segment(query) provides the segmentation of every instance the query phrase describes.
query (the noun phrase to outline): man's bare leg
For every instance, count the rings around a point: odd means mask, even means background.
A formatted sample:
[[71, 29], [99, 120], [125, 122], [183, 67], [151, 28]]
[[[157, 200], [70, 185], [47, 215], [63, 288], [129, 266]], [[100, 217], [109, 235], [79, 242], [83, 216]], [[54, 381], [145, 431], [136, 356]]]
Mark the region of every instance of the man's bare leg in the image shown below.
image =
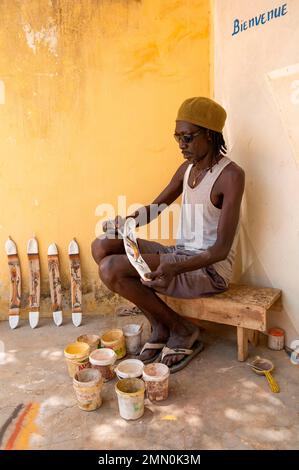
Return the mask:
[[[95, 239], [91, 248], [93, 257], [97, 264], [100, 266], [102, 260], [103, 260], [108, 256], [115, 254], [123, 254], [125, 251], [122, 239], [109, 239], [104, 236], [99, 239]], [[146, 311], [142, 308], [143, 312], [151, 324], [152, 331], [148, 342], [155, 343], [166, 343], [170, 335], [169, 329], [154, 315], [152, 315], [150, 311]], [[156, 350], [149, 350], [142, 353], [141, 359], [149, 359], [156, 354]], [[113, 286], [106, 282], [106, 275], [103, 279], [102, 272], [103, 265], [101, 269], [99, 266], [99, 275], [104, 284], [113, 291]], [[142, 286], [137, 271], [128, 263], [128, 265], [132, 273], [138, 280], [138, 285]], [[157, 258], [157, 266], [159, 263], [159, 258]], [[121, 294], [124, 298], [128, 298], [127, 296]]]
[[120, 238], [108, 238], [104, 233], [101, 237], [97, 238], [92, 242], [91, 247], [91, 252], [94, 259], [97, 264], [99, 264], [101, 260], [105, 257], [109, 255], [116, 254], [124, 254], [125, 250], [123, 240]]
[[[174, 347], [191, 348], [195, 341], [198, 337], [199, 331], [197, 327], [183, 318], [165, 304], [155, 293], [152, 289], [145, 286], [141, 283], [139, 275], [129, 262], [126, 255], [109, 255], [101, 259], [99, 266], [99, 274], [101, 279], [108, 288], [134, 303], [143, 311], [153, 327], [153, 331], [150, 340], [152, 342], [167, 342], [168, 347]], [[148, 254], [143, 256], [151, 270], [155, 270], [160, 263], [160, 256], [157, 254]], [[182, 359], [183, 355], [175, 355], [164, 360], [165, 364], [170, 365]], [[147, 351], [142, 355], [142, 359], [147, 359], [153, 356], [153, 351]]]

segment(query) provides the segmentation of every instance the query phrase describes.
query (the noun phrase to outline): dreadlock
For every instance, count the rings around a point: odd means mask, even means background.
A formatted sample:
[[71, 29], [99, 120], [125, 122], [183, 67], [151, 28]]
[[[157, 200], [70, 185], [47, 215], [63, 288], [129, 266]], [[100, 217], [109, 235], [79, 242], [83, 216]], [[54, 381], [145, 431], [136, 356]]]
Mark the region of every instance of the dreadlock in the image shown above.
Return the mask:
[[211, 138], [213, 149], [213, 154], [211, 158], [210, 166], [210, 170], [212, 173], [213, 160], [215, 159], [216, 163], [218, 164], [220, 154], [224, 156], [226, 156], [227, 152], [227, 148], [222, 132], [219, 132], [211, 130], [207, 130], [208, 129], [201, 127], [203, 126], [196, 126], [200, 129], [206, 130], [208, 133]]
[[[211, 168], [213, 164], [213, 159], [215, 159], [217, 164], [218, 164], [220, 154], [224, 156], [226, 156], [227, 152], [227, 147], [222, 133], [220, 132], [209, 130], [209, 135], [211, 138], [214, 152], [211, 161]], [[212, 171], [212, 168], [209, 170]]]
[[209, 131], [209, 134], [212, 140], [212, 146], [213, 144], [215, 154], [218, 156], [219, 153], [223, 155], [226, 155], [227, 153], [227, 147], [222, 133], [214, 131]]

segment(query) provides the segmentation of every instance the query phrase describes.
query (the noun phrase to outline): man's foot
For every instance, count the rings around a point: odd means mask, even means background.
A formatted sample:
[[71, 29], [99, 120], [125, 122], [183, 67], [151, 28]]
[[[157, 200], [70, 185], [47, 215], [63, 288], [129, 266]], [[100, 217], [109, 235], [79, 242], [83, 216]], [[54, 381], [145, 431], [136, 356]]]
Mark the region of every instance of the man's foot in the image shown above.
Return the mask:
[[[191, 324], [189, 325], [185, 331], [181, 334], [171, 332], [170, 336], [167, 342], [167, 347], [172, 349], [179, 348], [192, 349], [193, 344], [198, 340], [199, 336], [199, 328]], [[182, 354], [172, 355], [164, 358], [163, 363], [170, 367], [174, 364], [180, 362], [185, 356]]]
[[[150, 337], [147, 341], [149, 343], [162, 343], [166, 344], [167, 341], [169, 337], [169, 330], [161, 324], [152, 327], [152, 333]], [[157, 355], [157, 349], [147, 349], [138, 357], [142, 361], [149, 361]], [[158, 350], [161, 351], [161, 349]]]

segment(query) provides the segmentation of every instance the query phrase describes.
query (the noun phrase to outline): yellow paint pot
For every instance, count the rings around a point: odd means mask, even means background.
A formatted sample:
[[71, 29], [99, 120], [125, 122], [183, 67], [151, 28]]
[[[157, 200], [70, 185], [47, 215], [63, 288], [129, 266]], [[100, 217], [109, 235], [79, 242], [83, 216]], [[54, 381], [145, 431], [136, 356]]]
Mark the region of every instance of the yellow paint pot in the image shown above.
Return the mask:
[[134, 420], [139, 418], [143, 415], [144, 411], [144, 399], [145, 387], [144, 383], [141, 379], [133, 378], [127, 379], [122, 379], [117, 382], [115, 386], [115, 390], [118, 398], [119, 411], [120, 415], [123, 419], [130, 420]]
[[80, 371], [76, 373], [73, 379], [73, 387], [75, 391], [79, 408], [85, 411], [92, 411], [97, 409], [101, 406], [102, 402], [101, 392], [103, 384], [103, 380], [101, 374], [98, 370], [94, 369], [86, 369]]
[[77, 338], [77, 342], [83, 342], [89, 345], [90, 347], [90, 353], [95, 350], [98, 349], [100, 340], [100, 338], [98, 335], [88, 334], [84, 334], [86, 335], [82, 335]]
[[89, 358], [90, 349], [89, 345], [83, 342], [77, 342], [75, 343], [68, 344], [64, 350], [64, 354], [68, 370], [69, 375], [73, 378], [80, 370], [90, 367]]
[[113, 329], [104, 333], [101, 338], [101, 346], [105, 348], [108, 348], [113, 349], [117, 356], [117, 360], [123, 358], [126, 354], [126, 348], [124, 335], [122, 330], [120, 329]]

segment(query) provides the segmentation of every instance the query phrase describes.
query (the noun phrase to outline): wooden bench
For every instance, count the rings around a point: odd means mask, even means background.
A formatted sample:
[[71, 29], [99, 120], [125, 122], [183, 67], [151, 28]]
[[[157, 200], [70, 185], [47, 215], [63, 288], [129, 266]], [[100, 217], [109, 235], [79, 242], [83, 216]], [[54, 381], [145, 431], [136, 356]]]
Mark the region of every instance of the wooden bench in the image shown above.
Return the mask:
[[281, 290], [273, 288], [263, 288], [245, 285], [231, 284], [229, 288], [226, 292], [220, 294], [202, 297], [195, 299], [188, 299], [174, 298], [159, 294], [160, 298], [168, 304], [173, 310], [191, 320], [204, 320], [224, 324], [237, 326], [238, 361], [245, 361], [248, 356], [248, 340], [256, 345], [258, 340], [258, 332], [267, 332], [267, 312], [276, 302], [281, 296]]

